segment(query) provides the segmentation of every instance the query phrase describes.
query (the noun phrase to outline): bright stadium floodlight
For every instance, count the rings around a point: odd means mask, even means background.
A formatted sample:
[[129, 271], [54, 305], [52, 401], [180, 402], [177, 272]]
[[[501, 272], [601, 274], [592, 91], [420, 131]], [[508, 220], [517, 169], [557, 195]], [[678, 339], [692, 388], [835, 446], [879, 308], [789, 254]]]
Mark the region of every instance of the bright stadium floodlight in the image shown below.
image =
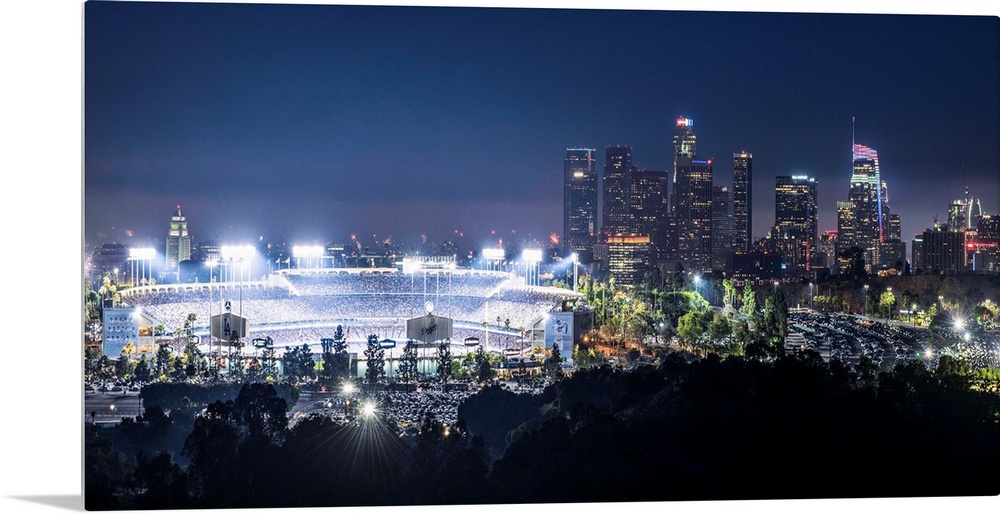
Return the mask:
[[[248, 264], [256, 254], [256, 249], [251, 245], [225, 245], [220, 247], [220, 253], [224, 261], [228, 261], [231, 263], [240, 263], [241, 266], [240, 273], [241, 282], [245, 273], [249, 277], [249, 269], [243, 269], [242, 264], [245, 260]], [[232, 272], [231, 270], [229, 280], [232, 281]]]
[[324, 252], [324, 248], [319, 245], [293, 245], [292, 250], [292, 255], [296, 257], [313, 258], [322, 256]]
[[139, 279], [140, 275], [145, 281], [147, 273], [151, 278], [150, 266], [151, 262], [156, 258], [156, 249], [149, 247], [141, 247], [139, 248], [131, 248], [129, 251], [129, 257], [131, 272], [129, 275], [133, 286], [139, 285], [141, 283]]
[[404, 274], [411, 274], [417, 272], [421, 270], [421, 264], [418, 260], [408, 257], [404, 257], [402, 265], [402, 269]]
[[324, 255], [325, 249], [319, 245], [293, 245], [292, 250], [292, 256], [297, 259], [299, 263], [298, 265], [300, 268], [302, 259], [306, 259], [306, 267], [312, 267], [317, 259], [321, 259]]
[[530, 263], [536, 263], [542, 261], [542, 251], [538, 249], [527, 249], [522, 252], [522, 259]]
[[500, 248], [484, 248], [482, 251], [483, 258], [493, 260], [500, 260], [504, 259], [505, 255], [504, 250]]
[[156, 255], [156, 248], [133, 248], [129, 250], [129, 258], [136, 260], [151, 260], [155, 259]]
[[527, 285], [538, 286], [538, 264], [542, 259], [542, 251], [539, 249], [527, 249], [522, 252], [521, 258], [526, 264], [526, 275], [525, 277]]
[[224, 260], [225, 259], [248, 259], [257, 253], [255, 249], [252, 245], [225, 245], [220, 247], [220, 252]]

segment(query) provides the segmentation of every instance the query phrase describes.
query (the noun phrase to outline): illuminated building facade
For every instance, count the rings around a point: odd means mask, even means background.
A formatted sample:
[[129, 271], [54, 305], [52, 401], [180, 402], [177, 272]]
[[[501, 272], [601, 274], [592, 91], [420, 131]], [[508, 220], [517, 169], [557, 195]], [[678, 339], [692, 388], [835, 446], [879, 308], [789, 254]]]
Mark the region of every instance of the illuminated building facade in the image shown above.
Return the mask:
[[967, 250], [971, 252], [970, 259], [974, 271], [1000, 272], [1000, 215], [985, 215], [981, 214], [976, 217], [975, 233], [972, 249], [967, 242]]
[[957, 232], [949, 230], [945, 230], [939, 226], [924, 231], [922, 244], [921, 263], [924, 272], [951, 274], [965, 272], [968, 268], [966, 245], [967, 237], [965, 232]]
[[775, 192], [775, 225], [779, 227], [782, 240], [777, 242], [779, 251], [782, 255], [785, 276], [802, 276], [810, 271], [812, 259], [816, 252], [816, 239], [818, 231], [817, 204], [817, 183], [814, 178], [801, 175], [776, 177]]
[[816, 247], [816, 258], [814, 261], [828, 270], [833, 270], [836, 265], [836, 244], [838, 233], [836, 230], [828, 230], [821, 233], [818, 237]]
[[[712, 203], [712, 225], [711, 229], [712, 247], [712, 257], [711, 266], [713, 270], [722, 271], [728, 274], [733, 273], [729, 266], [732, 260], [729, 255], [738, 249], [734, 236], [734, 218], [732, 208], [733, 193], [728, 186], [713, 186]], [[740, 250], [745, 251], [742, 247]]]
[[855, 246], [862, 250], [867, 271], [871, 273], [887, 267], [892, 267], [905, 257], [905, 243], [901, 242], [901, 237], [890, 224], [891, 216], [886, 182], [881, 177], [878, 154], [875, 149], [859, 144], [852, 145], [853, 169], [849, 192], [850, 208], [852, 212], [853, 233], [847, 234], [838, 228], [838, 253]]
[[753, 243], [752, 231], [753, 227], [752, 220], [752, 154], [744, 151], [733, 154], [733, 180], [732, 197], [733, 227], [736, 249], [741, 250], [749, 250]]
[[958, 231], [971, 230], [976, 228], [977, 218], [982, 215], [981, 203], [979, 199], [969, 196], [967, 189], [965, 198], [953, 201], [949, 204], [948, 213], [948, 229], [952, 231]]
[[923, 233], [914, 236], [913, 240], [911, 242], [911, 257], [910, 261], [911, 265], [911, 272], [915, 272], [924, 269], [923, 248]]
[[835, 249], [836, 269], [837, 273], [847, 273], [850, 268], [850, 260], [843, 255], [846, 251], [856, 244], [856, 226], [855, 213], [852, 202], [847, 201], [845, 202], [837, 202], [837, 237], [835, 245]]
[[608, 277], [614, 280], [616, 285], [629, 286], [639, 286], [645, 278], [645, 273], [651, 269], [652, 262], [651, 257], [652, 249], [649, 236], [612, 236], [606, 241], [608, 270]]
[[712, 242], [712, 215], [713, 160], [692, 159], [684, 156], [677, 158], [676, 182], [672, 216], [676, 229], [676, 256], [688, 271], [702, 273], [711, 272]]
[[632, 176], [635, 170], [632, 160], [632, 150], [630, 146], [606, 146], [603, 178], [603, 217], [602, 230], [614, 235], [631, 234], [630, 219], [630, 193]]
[[633, 173], [631, 183], [629, 217], [629, 230], [632, 235], [649, 236], [652, 249], [651, 259], [656, 260], [666, 245], [666, 234], [667, 218], [669, 214], [668, 193], [670, 178], [669, 172], [662, 170], [638, 170]]
[[179, 204], [171, 219], [168, 234], [166, 240], [166, 252], [165, 269], [168, 271], [177, 271], [179, 262], [191, 259], [191, 239], [188, 233], [186, 218], [182, 214]]
[[592, 258], [593, 247], [598, 229], [597, 223], [598, 203], [597, 177], [595, 167], [595, 149], [572, 148], [566, 150], [564, 165], [563, 245], [565, 255], [576, 252], [582, 262], [589, 262]]
[[681, 163], [688, 163], [696, 157], [697, 139], [693, 129], [694, 125], [693, 119], [682, 116], [675, 119], [675, 132], [672, 139], [672, 172], [670, 196], [670, 209], [666, 229], [666, 250], [662, 252], [660, 256], [679, 261], [682, 259], [680, 245], [680, 222], [677, 215], [678, 197], [678, 168]]

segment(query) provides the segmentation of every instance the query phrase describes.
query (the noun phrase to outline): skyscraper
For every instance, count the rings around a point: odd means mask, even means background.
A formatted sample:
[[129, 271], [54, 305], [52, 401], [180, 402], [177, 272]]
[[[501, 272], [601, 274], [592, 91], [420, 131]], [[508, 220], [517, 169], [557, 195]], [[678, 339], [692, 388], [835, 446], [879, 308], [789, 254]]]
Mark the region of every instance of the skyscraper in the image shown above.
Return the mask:
[[608, 277], [614, 279], [616, 285], [631, 286], [637, 286], [641, 284], [651, 265], [651, 250], [649, 236], [611, 236], [604, 245], [607, 247]]
[[838, 233], [836, 230], [827, 230], [818, 235], [816, 247], [816, 260], [813, 261], [827, 270], [831, 271], [835, 268], [836, 256], [836, 244]]
[[667, 217], [669, 213], [668, 194], [670, 176], [669, 172], [662, 170], [634, 170], [632, 177], [629, 198], [629, 226], [632, 234], [649, 237], [651, 247], [650, 258], [656, 260], [663, 249], [666, 241], [665, 232]]
[[733, 184], [732, 195], [733, 227], [736, 250], [748, 251], [753, 245], [752, 205], [752, 154], [744, 151], [733, 154]]
[[733, 271], [729, 268], [732, 261], [731, 255], [737, 249], [734, 234], [734, 218], [732, 210], [732, 203], [733, 194], [729, 187], [724, 185], [717, 185], [713, 187], [712, 202], [712, 225], [711, 229], [712, 249], [711, 265], [713, 270], [723, 271], [731, 275]]
[[696, 157], [696, 137], [693, 130], [694, 120], [682, 116], [677, 118], [675, 122], [676, 128], [673, 140], [672, 185], [670, 204], [671, 212], [674, 212], [676, 200], [675, 198], [678, 179], [678, 159], [692, 159]]
[[949, 205], [948, 214], [948, 230], [955, 231], [963, 231], [975, 228], [977, 216], [983, 215], [979, 199], [970, 196], [967, 189], [966, 194], [964, 198], [952, 201]]
[[777, 243], [782, 255], [786, 276], [800, 276], [810, 271], [812, 258], [816, 251], [816, 242], [818, 226], [817, 209], [817, 184], [814, 178], [801, 175], [776, 177], [775, 194], [775, 223], [783, 239]]
[[703, 160], [680, 156], [677, 161], [674, 208], [672, 215], [676, 230], [676, 242], [677, 258], [681, 259], [687, 269], [694, 272], [711, 272], [712, 228], [712, 202], [713, 168], [712, 159]]
[[566, 150], [564, 165], [563, 248], [566, 255], [576, 251], [584, 262], [590, 261], [598, 227], [597, 213], [598, 209], [597, 177], [595, 169], [595, 149], [571, 148]]
[[968, 254], [966, 250], [968, 239], [967, 233], [948, 230], [943, 230], [939, 225], [933, 229], [925, 229], [922, 239], [921, 264], [925, 271], [932, 273], [939, 273], [952, 274], [964, 272], [968, 269]]
[[630, 217], [630, 196], [632, 176], [635, 169], [632, 163], [632, 150], [630, 146], [606, 146], [603, 182], [604, 195], [603, 200], [603, 217], [602, 230], [612, 235], [631, 234]]
[[681, 116], [675, 119], [675, 132], [672, 139], [672, 174], [669, 205], [669, 210], [665, 233], [665, 248], [660, 253], [660, 258], [667, 258], [681, 262], [684, 258], [681, 254], [681, 234], [680, 221], [677, 211], [679, 201], [678, 196], [678, 168], [680, 163], [688, 163], [696, 157], [697, 140], [693, 130], [694, 123], [693, 119]]
[[845, 274], [850, 270], [851, 258], [845, 255], [845, 252], [855, 245], [856, 235], [856, 226], [855, 213], [853, 205], [850, 201], [837, 202], [837, 237], [835, 245], [835, 255], [836, 269], [838, 273]]
[[188, 233], [186, 218], [182, 214], [179, 204], [170, 222], [169, 229], [166, 241], [166, 271], [177, 271], [179, 262], [189, 260], [191, 256], [191, 239]]
[[853, 162], [853, 171], [849, 191], [849, 197], [853, 218], [854, 229], [849, 238], [842, 232], [838, 235], [838, 253], [852, 247], [858, 247], [863, 253], [867, 271], [872, 272], [883, 267], [894, 265], [899, 258], [898, 251], [901, 240], [889, 238], [896, 235], [887, 232], [890, 212], [886, 182], [881, 177], [877, 151], [864, 145], [854, 144], [852, 148]]
[[975, 252], [973, 259], [975, 270], [983, 270], [993, 272], [1000, 272], [1000, 215], [979, 214], [976, 220]]

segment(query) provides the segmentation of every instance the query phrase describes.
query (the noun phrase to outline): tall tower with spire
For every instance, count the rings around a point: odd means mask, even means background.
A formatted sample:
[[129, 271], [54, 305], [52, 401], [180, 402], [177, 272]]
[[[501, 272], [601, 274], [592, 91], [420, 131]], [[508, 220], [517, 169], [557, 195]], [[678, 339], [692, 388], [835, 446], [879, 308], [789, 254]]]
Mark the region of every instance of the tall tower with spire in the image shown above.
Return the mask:
[[899, 230], [900, 223], [898, 215], [890, 212], [887, 186], [881, 175], [878, 152], [873, 148], [854, 142], [853, 128], [854, 120], [852, 117], [852, 175], [849, 190], [849, 200], [844, 206], [838, 205], [838, 211], [849, 208], [850, 214], [839, 212], [838, 218], [842, 220], [850, 220], [850, 230], [838, 234], [837, 249], [838, 256], [854, 246], [862, 251], [867, 271], [871, 273], [883, 268], [893, 267], [905, 260], [905, 243], [901, 241]]
[[191, 239], [188, 233], [186, 218], [182, 214], [180, 205], [178, 205], [175, 212], [171, 218], [168, 234], [166, 240], [166, 252], [165, 271], [177, 271], [179, 262], [189, 260], [191, 256]]

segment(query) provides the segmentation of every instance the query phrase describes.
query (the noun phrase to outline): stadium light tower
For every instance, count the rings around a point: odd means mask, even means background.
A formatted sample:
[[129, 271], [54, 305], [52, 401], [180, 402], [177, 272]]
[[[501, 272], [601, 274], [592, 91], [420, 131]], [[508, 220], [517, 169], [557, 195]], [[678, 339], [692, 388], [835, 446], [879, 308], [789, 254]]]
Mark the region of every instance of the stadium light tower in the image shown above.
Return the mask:
[[316, 267], [309, 264], [311, 259], [314, 264], [316, 259], [322, 259], [324, 252], [324, 248], [319, 245], [294, 245], [292, 248], [292, 255], [298, 259], [297, 267], [302, 268], [301, 262], [304, 257], [306, 260], [306, 267]]
[[497, 265], [504, 259], [505, 253], [503, 249], [499, 248], [484, 248], [482, 251], [482, 255], [484, 262], [488, 264], [488, 269], [492, 271], [493, 270], [493, 266], [489, 264]]
[[528, 285], [538, 285], [538, 264], [542, 259], [542, 251], [538, 249], [527, 249], [522, 252], [522, 258], [526, 263], [526, 281]]
[[225, 245], [220, 248], [220, 252], [223, 261], [230, 263], [230, 270], [229, 281], [232, 281], [232, 266], [237, 263], [241, 264], [241, 269], [240, 278], [242, 281], [243, 275], [242, 263], [247, 262], [247, 274], [249, 278], [250, 263], [256, 254], [256, 249], [251, 245]]
[[417, 272], [422, 269], [420, 261], [409, 257], [404, 257], [402, 264], [402, 269], [404, 274], [412, 274]]
[[[241, 245], [237, 246], [221, 246], [220, 252], [224, 260], [228, 260], [231, 263], [230, 270], [233, 264], [239, 265], [240, 269], [239, 278], [240, 278], [239, 299], [239, 313], [240, 319], [243, 319], [242, 307], [244, 270], [243, 263], [246, 262], [247, 266], [247, 276], [250, 277], [250, 268], [253, 256], [256, 255], [256, 249], [251, 245]], [[247, 334], [237, 334], [241, 338], [246, 337]]]
[[575, 252], [571, 254], [571, 260], [573, 264], [573, 292], [577, 292], [578, 275], [577, 274], [578, 258], [578, 254]]
[[147, 273], [149, 273], [151, 278], [150, 267], [150, 263], [156, 256], [156, 252], [155, 248], [133, 248], [129, 250], [129, 260], [131, 263], [131, 284], [133, 287], [141, 284], [139, 277], [143, 279], [147, 279]]
[[[214, 269], [219, 266], [220, 262], [218, 258], [214, 258], [206, 262], [206, 266], [209, 268], [210, 272], [209, 295], [209, 332], [208, 336], [209, 346], [209, 357], [211, 357], [213, 346], [213, 336], [211, 327], [212, 309], [212, 305], [214, 302], [214, 292], [212, 286], [214, 282]], [[221, 309], [220, 314], [221, 316]]]

